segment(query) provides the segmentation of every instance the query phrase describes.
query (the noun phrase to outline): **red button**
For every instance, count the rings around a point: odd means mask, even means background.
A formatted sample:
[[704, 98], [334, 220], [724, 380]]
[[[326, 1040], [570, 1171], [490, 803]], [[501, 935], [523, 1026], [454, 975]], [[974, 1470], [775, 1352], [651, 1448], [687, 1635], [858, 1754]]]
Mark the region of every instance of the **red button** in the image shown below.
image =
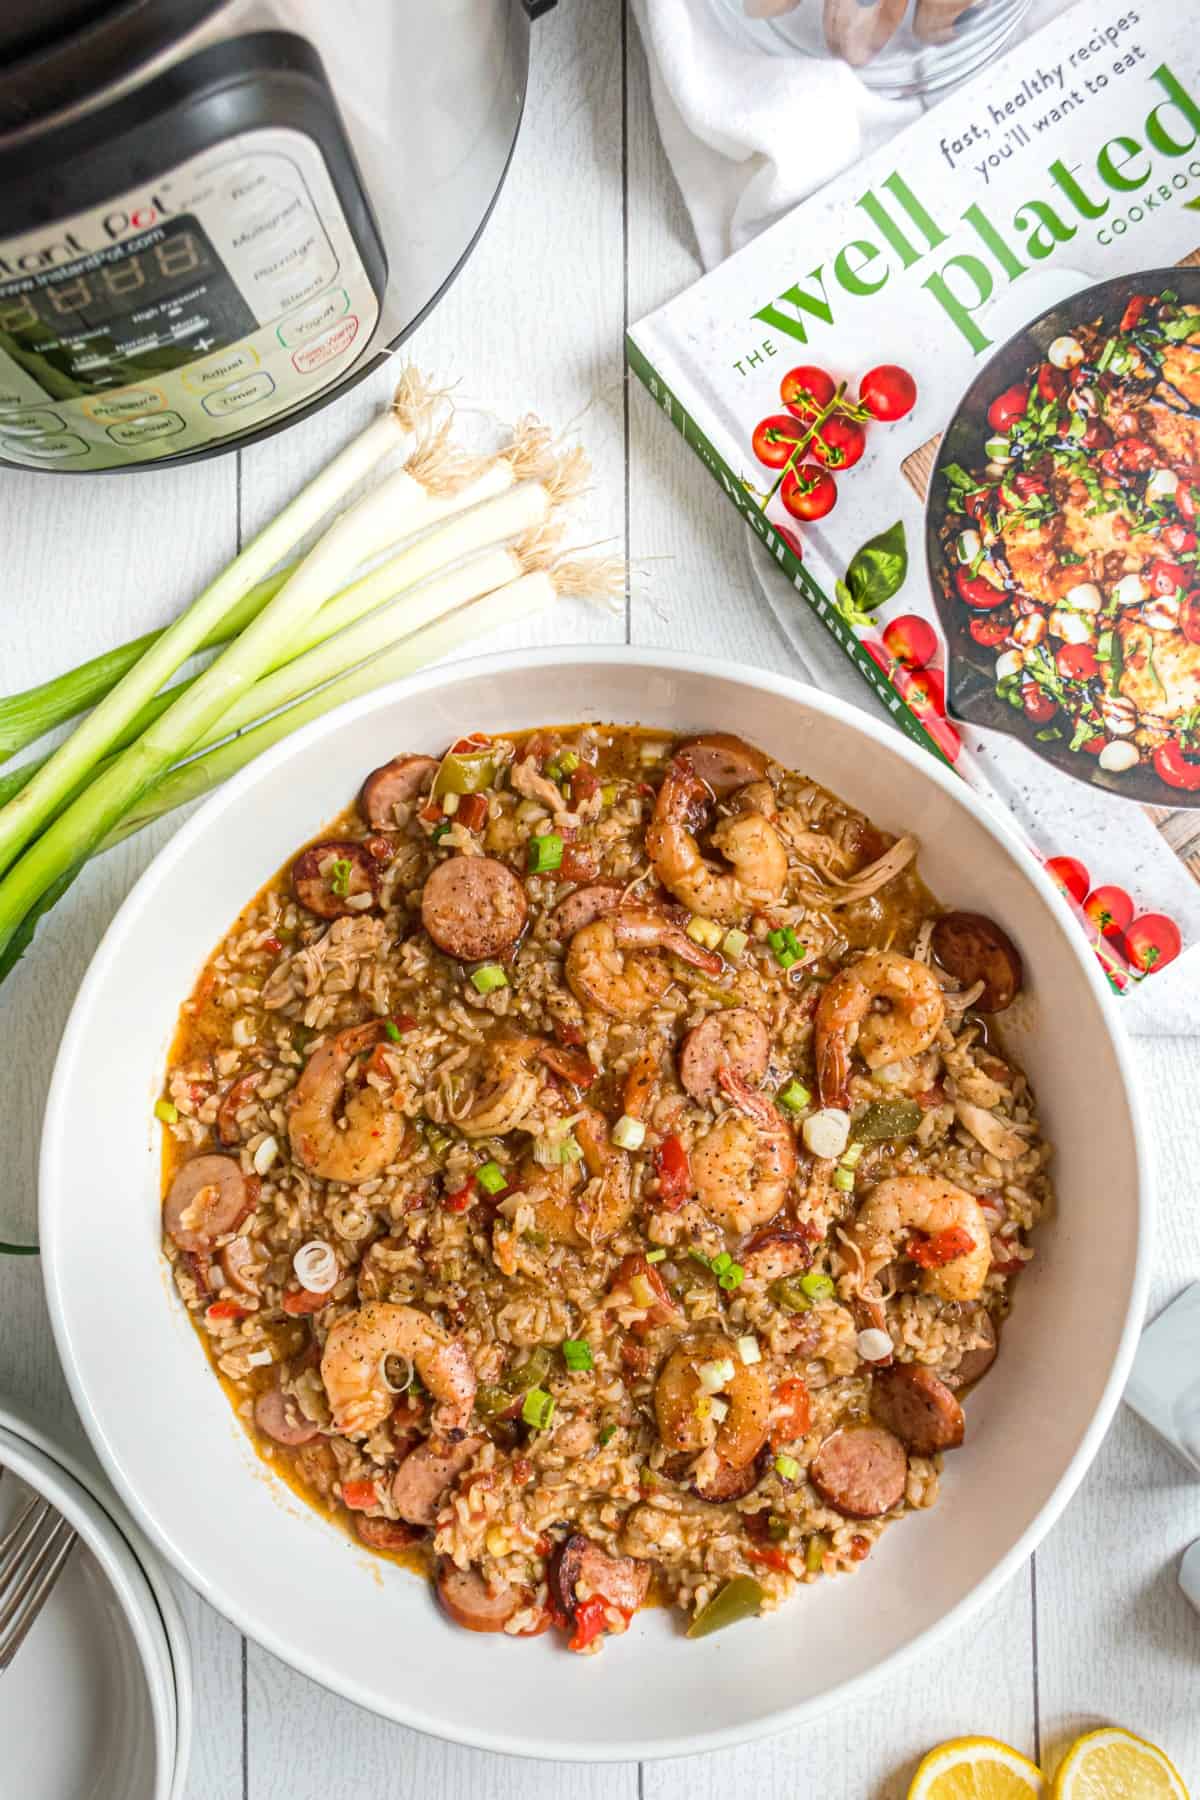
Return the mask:
[[357, 316], [352, 315], [338, 323], [307, 345], [293, 353], [292, 360], [295, 369], [302, 374], [307, 374], [343, 353], [354, 342], [360, 324]]

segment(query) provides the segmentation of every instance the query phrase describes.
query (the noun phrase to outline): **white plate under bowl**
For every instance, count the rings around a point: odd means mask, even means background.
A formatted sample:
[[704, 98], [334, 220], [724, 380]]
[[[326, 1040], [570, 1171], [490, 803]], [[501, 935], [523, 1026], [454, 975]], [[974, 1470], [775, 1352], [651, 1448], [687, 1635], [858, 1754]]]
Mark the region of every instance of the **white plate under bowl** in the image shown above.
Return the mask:
[[0, 1427], [0, 1529], [8, 1529], [33, 1491], [44, 1496], [74, 1527], [80, 1539], [23, 1645], [0, 1682], [0, 1733], [5, 1791], [42, 1800], [171, 1800], [176, 1760], [176, 1699], [163, 1623], [150, 1588], [124, 1537], [93, 1497], [56, 1462], [27, 1441]]
[[[436, 669], [345, 707], [271, 750], [211, 799], [160, 853], [118, 914], [83, 983], [62, 1043], [45, 1117], [40, 1178], [42, 1261], [57, 1344], [84, 1426], [133, 1515], [199, 1592], [274, 1654], [356, 1702], [412, 1726], [488, 1749], [563, 1759], [633, 1759], [715, 1748], [802, 1721], [960, 1621], [1018, 1569], [1063, 1507], [1099, 1446], [1126, 1377], [1144, 1304], [1147, 1208], [1136, 1107], [1098, 969], [1061, 899], [1010, 835], [951, 773], [861, 712], [784, 678], [677, 655], [604, 650], [512, 654]], [[687, 1643], [671, 1613], [652, 1610], [594, 1659], [567, 1655], [554, 1635], [522, 1642], [465, 1633], [446, 1621], [419, 1580], [364, 1553], [266, 1473], [233, 1417], [169, 1282], [159, 1248], [159, 1133], [151, 1115], [178, 1009], [208, 954], [258, 887], [354, 795], [366, 771], [403, 749], [438, 751], [468, 729], [491, 731], [586, 719], [741, 732], [863, 809], [884, 828], [918, 832], [925, 878], [944, 902], [993, 914], [1019, 943], [1029, 989], [1007, 1017], [1006, 1038], [1032, 1075], [1056, 1155], [1059, 1210], [1038, 1234], [1038, 1258], [1021, 1281], [997, 1366], [968, 1403], [967, 1445], [949, 1458], [939, 1507], [900, 1522], [855, 1577], [817, 1584], [769, 1619]]]
[[175, 1761], [167, 1800], [183, 1800], [189, 1767], [194, 1715], [191, 1651], [184, 1618], [164, 1565], [102, 1476], [50, 1437], [40, 1427], [5, 1403], [0, 1401], [0, 1431], [42, 1452], [94, 1500], [128, 1545], [152, 1594], [163, 1628], [163, 1635], [155, 1640], [165, 1677], [173, 1692], [175, 1704]]

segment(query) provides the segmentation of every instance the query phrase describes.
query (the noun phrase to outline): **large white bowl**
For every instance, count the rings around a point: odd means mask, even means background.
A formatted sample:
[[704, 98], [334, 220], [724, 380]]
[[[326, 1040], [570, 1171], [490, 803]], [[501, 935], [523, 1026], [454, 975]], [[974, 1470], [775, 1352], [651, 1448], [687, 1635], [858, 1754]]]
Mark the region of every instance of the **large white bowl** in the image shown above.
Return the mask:
[[[253, 1638], [326, 1686], [397, 1721], [481, 1747], [536, 1756], [620, 1760], [712, 1749], [804, 1719], [959, 1621], [1014, 1573], [1058, 1515], [1096, 1452], [1125, 1381], [1143, 1308], [1148, 1225], [1137, 1109], [1097, 968], [1066, 908], [1024, 852], [957, 779], [875, 720], [789, 680], [686, 657], [604, 650], [517, 654], [436, 670], [348, 706], [272, 750], [208, 802], [159, 855], [122, 908], [95, 957], [63, 1038], [43, 1129], [40, 1205], [43, 1264], [57, 1344], [83, 1421], [110, 1475], [139, 1522], [195, 1588]], [[1022, 948], [1029, 985], [1006, 1035], [1034, 1079], [1057, 1158], [1059, 1212], [1038, 1234], [1038, 1258], [1021, 1283], [996, 1369], [969, 1401], [967, 1446], [950, 1457], [937, 1510], [904, 1520], [854, 1578], [818, 1584], [771, 1619], [688, 1643], [666, 1611], [650, 1612], [597, 1659], [565, 1655], [554, 1636], [523, 1642], [467, 1634], [446, 1622], [417, 1578], [365, 1555], [264, 1472], [211, 1375], [159, 1254], [158, 1133], [151, 1114], [178, 1008], [204, 960], [248, 898], [301, 844], [352, 798], [365, 771], [402, 749], [438, 750], [460, 733], [586, 719], [740, 731], [893, 829], [919, 833], [924, 877], [943, 901], [995, 915]]]

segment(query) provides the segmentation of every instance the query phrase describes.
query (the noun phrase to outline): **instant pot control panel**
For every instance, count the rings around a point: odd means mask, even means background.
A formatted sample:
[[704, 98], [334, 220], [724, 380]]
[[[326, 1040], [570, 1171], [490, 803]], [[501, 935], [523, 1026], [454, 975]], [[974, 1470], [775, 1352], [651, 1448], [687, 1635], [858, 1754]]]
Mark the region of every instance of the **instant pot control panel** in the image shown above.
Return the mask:
[[[244, 66], [227, 81], [174, 84], [164, 109], [180, 130], [165, 132], [162, 114], [151, 122], [155, 145], [216, 137], [207, 146], [50, 223], [6, 236], [0, 206], [0, 461], [27, 467], [87, 471], [161, 461], [208, 450], [309, 404], [356, 363], [371, 342], [387, 270], [331, 97], [305, 66], [299, 98], [275, 72], [248, 84]], [[146, 168], [145, 111], [129, 133], [106, 136], [105, 160]], [[282, 116], [287, 122], [249, 124], [254, 114]], [[231, 113], [248, 127], [226, 135]]]

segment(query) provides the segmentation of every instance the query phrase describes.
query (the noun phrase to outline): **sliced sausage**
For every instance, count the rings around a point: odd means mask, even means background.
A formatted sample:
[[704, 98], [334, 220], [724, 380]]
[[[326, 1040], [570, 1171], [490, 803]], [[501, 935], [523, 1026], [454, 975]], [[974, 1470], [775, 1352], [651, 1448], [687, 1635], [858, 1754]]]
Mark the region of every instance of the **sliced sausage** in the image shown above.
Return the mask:
[[237, 1115], [265, 1078], [265, 1070], [252, 1070], [233, 1081], [225, 1092], [218, 1107], [216, 1122], [217, 1135], [222, 1145], [231, 1146], [240, 1143], [242, 1134]]
[[329, 840], [303, 850], [292, 865], [291, 878], [293, 889], [299, 903], [319, 917], [330, 919], [362, 913], [377, 901], [379, 889], [379, 865], [362, 844], [348, 840]]
[[724, 1503], [739, 1500], [752, 1491], [761, 1477], [761, 1458], [752, 1458], [748, 1463], [739, 1467], [718, 1458], [716, 1470], [704, 1480], [696, 1479], [693, 1484], [694, 1491], [700, 1499], [710, 1503]]
[[359, 796], [359, 808], [366, 822], [375, 830], [385, 830], [396, 825], [396, 808], [413, 802], [430, 788], [439, 765], [437, 759], [426, 755], [405, 752], [371, 772], [363, 783]]
[[734, 1007], [709, 1015], [685, 1034], [680, 1049], [678, 1063], [680, 1082], [691, 1097], [703, 1103], [715, 1098], [720, 1091], [717, 1079], [719, 1070], [729, 1069], [750, 1083], [757, 1083], [765, 1072], [769, 1058], [770, 1044], [768, 1028], [758, 1014], [748, 1007]]
[[897, 1436], [913, 1454], [931, 1456], [959, 1446], [963, 1442], [964, 1418], [961, 1406], [948, 1386], [930, 1368], [914, 1363], [896, 1363], [878, 1372], [872, 1378], [871, 1410], [874, 1417]]
[[212, 1249], [217, 1238], [236, 1229], [252, 1209], [253, 1203], [249, 1186], [236, 1158], [217, 1154], [205, 1154], [197, 1157], [182, 1165], [174, 1177], [164, 1205], [164, 1228], [178, 1246], [185, 1251], [207, 1251]]
[[260, 1294], [259, 1275], [259, 1266], [253, 1246], [247, 1238], [240, 1236], [233, 1239], [220, 1250], [219, 1257], [223, 1275], [227, 1283], [243, 1293], [256, 1296]]
[[769, 757], [737, 735], [717, 732], [699, 735], [684, 742], [679, 748], [692, 769], [718, 799], [765, 776], [769, 767]]
[[441, 951], [463, 962], [474, 962], [505, 955], [512, 949], [525, 927], [528, 907], [522, 883], [503, 862], [486, 857], [456, 855], [436, 866], [425, 882], [421, 905], [422, 921], [428, 935]]
[[548, 1577], [552, 1594], [561, 1610], [568, 1618], [572, 1618], [578, 1604], [584, 1599], [596, 1596], [627, 1613], [634, 1613], [644, 1601], [651, 1574], [650, 1564], [628, 1556], [613, 1557], [604, 1552], [586, 1535], [574, 1532], [561, 1544], [551, 1563]]
[[461, 1570], [448, 1558], [443, 1558], [439, 1565], [436, 1583], [439, 1600], [453, 1621], [468, 1630], [483, 1633], [499, 1632], [525, 1603], [525, 1596], [519, 1588], [504, 1584], [493, 1590], [477, 1568]]
[[806, 1238], [796, 1231], [781, 1227], [759, 1231], [737, 1255], [747, 1275], [759, 1280], [771, 1281], [799, 1271], [806, 1271], [812, 1263], [812, 1247]]
[[418, 1529], [402, 1521], [378, 1517], [369, 1517], [359, 1514], [355, 1520], [355, 1530], [361, 1541], [372, 1549], [386, 1551], [398, 1551], [419, 1540], [422, 1534]]
[[420, 1443], [401, 1463], [393, 1481], [392, 1501], [403, 1520], [427, 1528], [434, 1524], [443, 1495], [467, 1466], [483, 1441], [479, 1436], [469, 1436], [450, 1446], [438, 1446], [431, 1439]]
[[1023, 984], [1023, 964], [1019, 953], [1009, 937], [995, 922], [983, 915], [971, 912], [951, 912], [938, 919], [933, 929], [932, 944], [934, 955], [943, 968], [967, 987], [981, 980], [985, 985], [976, 1005], [990, 1014], [1002, 1011], [1012, 1003]]
[[576, 888], [556, 903], [549, 913], [549, 921], [555, 936], [564, 942], [588, 924], [621, 906], [626, 890], [622, 883], [615, 880], [598, 880]]
[[903, 1445], [892, 1432], [879, 1425], [867, 1425], [839, 1428], [822, 1444], [809, 1468], [809, 1480], [820, 1497], [843, 1516], [858, 1519], [879, 1517], [891, 1510], [903, 1498], [908, 1463]]
[[998, 1353], [998, 1337], [994, 1322], [987, 1310], [980, 1310], [972, 1322], [975, 1335], [983, 1341], [967, 1351], [952, 1368], [939, 1367], [937, 1372], [946, 1386], [956, 1393], [974, 1384], [989, 1370]]
[[319, 1428], [304, 1416], [294, 1402], [277, 1383], [260, 1394], [255, 1401], [254, 1416], [257, 1427], [275, 1441], [285, 1446], [294, 1447], [310, 1443], [319, 1435]]

